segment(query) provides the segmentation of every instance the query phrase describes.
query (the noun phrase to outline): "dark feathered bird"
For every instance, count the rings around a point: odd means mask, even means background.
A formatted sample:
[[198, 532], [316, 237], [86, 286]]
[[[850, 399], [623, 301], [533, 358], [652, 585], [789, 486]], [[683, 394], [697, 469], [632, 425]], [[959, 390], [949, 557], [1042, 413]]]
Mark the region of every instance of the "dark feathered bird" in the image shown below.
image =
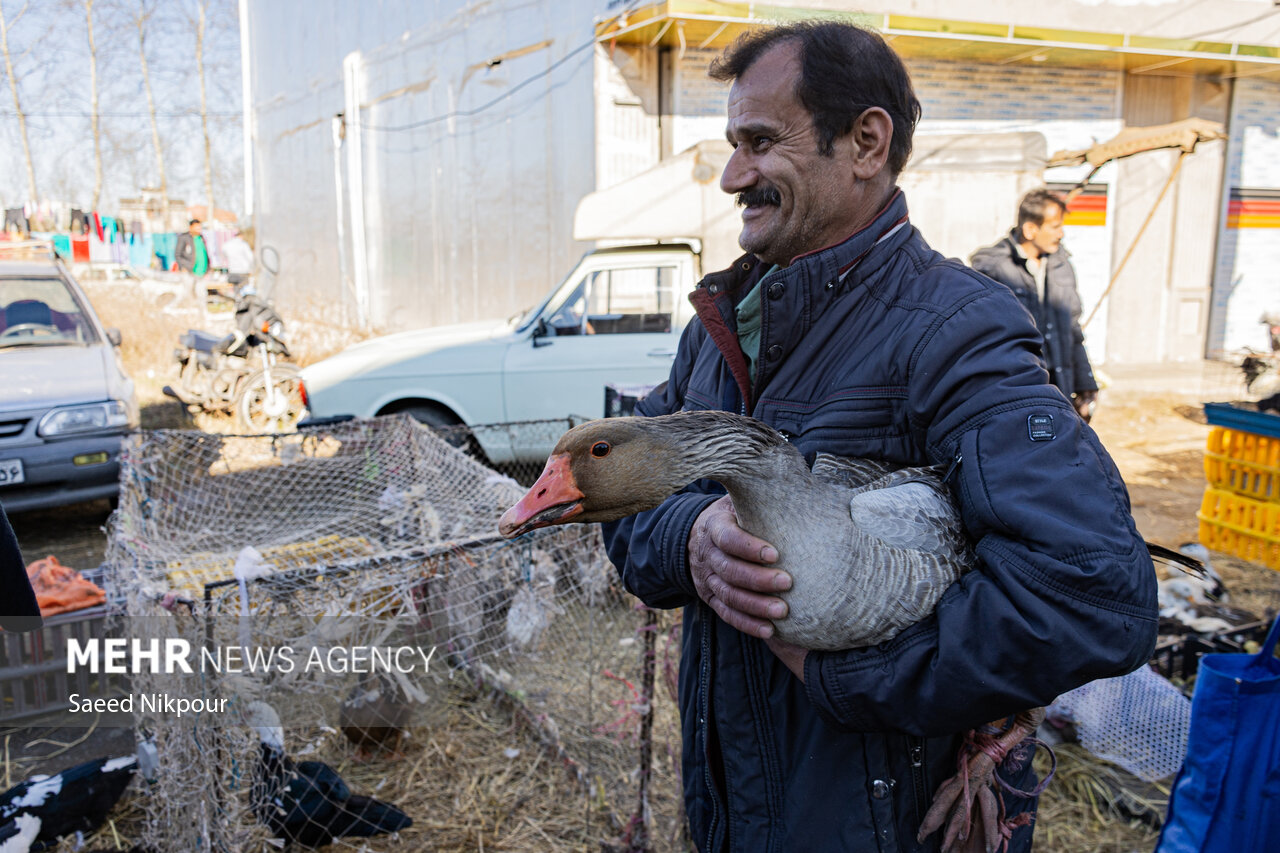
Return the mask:
[[250, 792], [251, 804], [255, 815], [276, 837], [311, 848], [325, 846], [342, 837], [371, 837], [393, 833], [412, 825], [412, 819], [396, 807], [372, 798], [354, 794], [335, 770], [322, 762], [308, 761], [296, 763], [285, 754], [280, 720], [274, 709], [262, 702], [252, 702], [247, 709], [249, 722], [260, 737], [260, 754]]
[[382, 751], [397, 753], [404, 734], [404, 727], [410, 722], [410, 709], [394, 682], [384, 674], [375, 676], [363, 675], [340, 708], [339, 724], [344, 734], [358, 749], [358, 759]]
[[0, 795], [0, 853], [25, 853], [44, 850], [56, 844], [58, 838], [78, 832], [89, 832], [100, 826], [119, 799], [137, 770], [138, 760], [135, 755], [117, 758], [100, 758], [77, 765], [50, 776], [34, 776]]
[[1252, 355], [1248, 355], [1242, 361], [1240, 367], [1245, 378], [1246, 391], [1251, 390], [1252, 386], [1260, 376], [1267, 372], [1270, 368], [1270, 364], [1265, 360]]

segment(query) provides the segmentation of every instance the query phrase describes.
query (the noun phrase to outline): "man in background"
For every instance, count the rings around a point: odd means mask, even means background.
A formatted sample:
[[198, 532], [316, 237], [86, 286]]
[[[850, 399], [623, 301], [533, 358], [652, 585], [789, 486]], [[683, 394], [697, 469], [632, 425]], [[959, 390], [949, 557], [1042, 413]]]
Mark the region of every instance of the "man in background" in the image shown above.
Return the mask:
[[178, 235], [176, 243], [174, 268], [180, 270], [188, 272], [199, 278], [209, 270], [209, 257], [206, 244], [202, 235], [202, 222], [198, 219], [191, 219], [189, 223], [189, 232]]
[[248, 279], [253, 272], [254, 264], [254, 251], [238, 229], [233, 231], [231, 236], [222, 247], [222, 252], [226, 263], [228, 283], [234, 286], [238, 286]]
[[1028, 192], [1020, 202], [1016, 227], [1002, 241], [976, 251], [970, 260], [972, 268], [1009, 287], [1033, 318], [1043, 337], [1043, 356], [1052, 383], [1058, 387], [1085, 421], [1090, 421], [1099, 390], [1083, 342], [1083, 334], [1080, 324], [1081, 304], [1074, 271], [1067, 252], [1061, 245], [1067, 203], [1063, 197], [1043, 187]]

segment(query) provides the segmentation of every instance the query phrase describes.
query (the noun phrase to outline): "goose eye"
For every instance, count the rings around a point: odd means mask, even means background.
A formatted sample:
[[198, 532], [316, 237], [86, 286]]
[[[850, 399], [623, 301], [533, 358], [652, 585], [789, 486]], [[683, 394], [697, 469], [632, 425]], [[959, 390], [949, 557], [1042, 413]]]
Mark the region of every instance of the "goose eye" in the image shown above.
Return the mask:
[[595, 457], [600, 458], [605, 456], [611, 451], [611, 445], [606, 442], [598, 442], [593, 445], [590, 452]]

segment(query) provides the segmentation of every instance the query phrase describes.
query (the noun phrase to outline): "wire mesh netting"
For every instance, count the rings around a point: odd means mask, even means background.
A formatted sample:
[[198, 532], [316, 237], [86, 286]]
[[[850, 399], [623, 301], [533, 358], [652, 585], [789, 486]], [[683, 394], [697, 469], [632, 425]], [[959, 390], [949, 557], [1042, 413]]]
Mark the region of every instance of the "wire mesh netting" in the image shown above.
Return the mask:
[[[448, 768], [458, 710], [482, 706], [482, 718], [502, 718], [494, 753], [510, 777], [508, 810], [530, 825], [524, 849], [678, 848], [683, 826], [678, 777], [679, 736], [674, 694], [679, 621], [643, 608], [620, 588], [594, 525], [551, 528], [509, 542], [496, 536], [497, 519], [525, 490], [509, 474], [531, 481], [545, 458], [533, 461], [569, 424], [561, 422], [486, 427], [493, 435], [439, 435], [403, 415], [337, 424], [292, 435], [241, 437], [177, 431], [142, 432], [124, 448], [119, 511], [113, 516], [108, 553], [114, 594], [124, 602], [118, 634], [144, 643], [184, 641], [193, 670], [142, 667], [132, 678], [136, 724], [155, 741], [160, 767], [141, 799], [144, 843], [161, 850], [259, 850], [291, 842], [354, 849], [445, 849], [449, 813], [470, 809], [465, 791], [451, 790]], [[466, 453], [477, 446], [517, 448], [499, 473]], [[551, 802], [534, 808], [521, 784], [546, 778]], [[506, 746], [516, 729], [527, 747]]]
[[1154, 782], [1171, 776], [1179, 770], [1185, 756], [1191, 716], [1190, 700], [1168, 681], [1146, 666], [1124, 676], [1096, 680], [1056, 698], [1052, 709], [1076, 723], [1081, 744], [1093, 755], [1119, 765], [1140, 778]]

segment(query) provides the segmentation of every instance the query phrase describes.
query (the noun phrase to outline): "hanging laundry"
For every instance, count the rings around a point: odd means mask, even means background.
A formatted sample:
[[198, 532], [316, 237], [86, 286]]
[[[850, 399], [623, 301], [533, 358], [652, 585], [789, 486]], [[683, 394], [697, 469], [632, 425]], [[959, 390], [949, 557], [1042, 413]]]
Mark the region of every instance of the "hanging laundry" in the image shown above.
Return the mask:
[[86, 233], [82, 234], [74, 234], [71, 238], [73, 261], [79, 263], [88, 263], [90, 259], [89, 235]]
[[30, 231], [28, 218], [23, 208], [9, 208], [5, 212], [4, 230], [8, 231], [15, 230], [26, 233]]
[[96, 232], [97, 239], [101, 242], [104, 238], [104, 233], [102, 221], [98, 213], [96, 211], [92, 213], [93, 231]]
[[89, 234], [89, 261], [96, 264], [103, 263], [110, 264], [114, 259], [110, 244], [102, 240], [94, 231]]
[[160, 260], [162, 270], [171, 270], [175, 260], [177, 234], [172, 232], [152, 235], [153, 240], [154, 254]]
[[131, 266], [140, 269], [151, 269], [155, 260], [153, 243], [151, 235], [131, 235], [131, 241], [129, 247], [129, 262]]
[[59, 257], [65, 260], [72, 260], [72, 248], [70, 236], [63, 234], [55, 234], [52, 238], [55, 250]]

